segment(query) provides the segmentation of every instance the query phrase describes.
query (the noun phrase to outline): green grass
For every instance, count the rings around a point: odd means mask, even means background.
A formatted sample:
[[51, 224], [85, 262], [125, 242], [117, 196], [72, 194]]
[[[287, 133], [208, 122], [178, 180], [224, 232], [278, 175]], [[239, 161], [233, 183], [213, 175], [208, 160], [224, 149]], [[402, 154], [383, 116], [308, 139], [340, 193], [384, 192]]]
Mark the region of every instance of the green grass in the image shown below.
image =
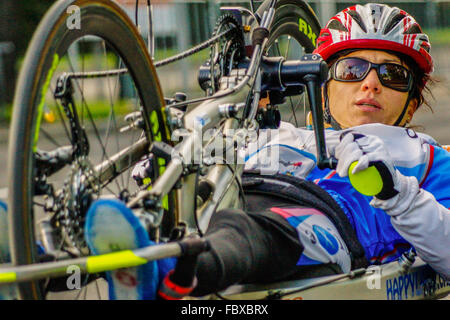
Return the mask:
[[[94, 101], [88, 102], [89, 111], [93, 119], [107, 119], [110, 115], [111, 107], [111, 103], [106, 100], [98, 100]], [[127, 100], [120, 100], [114, 102], [114, 113], [116, 117], [124, 116], [129, 113], [137, 110], [134, 102]], [[8, 104], [3, 110], [0, 114], [1, 121], [9, 123], [11, 121], [12, 113], [12, 105]], [[44, 110], [52, 110], [55, 117], [58, 117], [56, 110], [55, 112], [56, 105], [48, 105]], [[87, 122], [90, 119], [87, 113], [85, 113], [84, 118]], [[80, 118], [81, 116], [81, 105], [77, 107]]]
[[[110, 115], [112, 107], [110, 101], [106, 100], [98, 100], [96, 101], [91, 101], [87, 103], [87, 107], [89, 110], [89, 112], [93, 119], [101, 119], [106, 118]], [[119, 116], [123, 116], [133, 111], [137, 111], [137, 106], [135, 106], [135, 103], [128, 100], [119, 100], [113, 102], [114, 113], [116, 117]], [[89, 116], [86, 110], [84, 111], [84, 115], [82, 115], [82, 106], [79, 102], [77, 106], [78, 115], [81, 119], [83, 116], [85, 120], [89, 120]], [[56, 116], [57, 111], [55, 111], [56, 105], [50, 105], [47, 110], [52, 110]]]
[[[67, 56], [63, 56], [59, 62], [58, 68], [61, 70], [65, 70], [70, 73], [74, 67], [74, 71], [80, 71], [85, 70], [89, 71], [100, 70], [105, 70], [117, 68], [121, 67], [118, 62], [117, 56], [115, 54], [108, 52], [106, 55], [89, 53], [82, 56], [82, 60], [74, 62], [72, 60], [69, 64], [69, 60]], [[77, 66], [72, 64], [77, 63]]]
[[432, 46], [435, 45], [439, 45], [450, 44], [450, 26], [446, 28], [438, 29], [434, 29], [424, 30], [425, 33], [428, 34]]
[[12, 109], [12, 104], [9, 103], [1, 106], [0, 117], [0, 123], [9, 123], [11, 119]]
[[[209, 60], [210, 50], [206, 49], [203, 50], [193, 55], [188, 57], [187, 60], [190, 63], [196, 65], [200, 65], [204, 63], [208, 58]], [[158, 50], [158, 48], [155, 52], [154, 61], [157, 62], [166, 58], [174, 56], [180, 53], [180, 52], [174, 49], [162, 49]]]

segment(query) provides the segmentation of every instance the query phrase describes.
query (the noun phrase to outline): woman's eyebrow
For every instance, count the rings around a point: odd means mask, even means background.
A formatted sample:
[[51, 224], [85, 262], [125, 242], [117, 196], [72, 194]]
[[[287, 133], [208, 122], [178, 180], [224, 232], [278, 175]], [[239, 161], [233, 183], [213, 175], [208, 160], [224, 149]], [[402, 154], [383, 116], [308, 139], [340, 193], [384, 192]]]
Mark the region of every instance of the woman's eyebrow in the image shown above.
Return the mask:
[[383, 63], [390, 62], [401, 64], [402, 62], [399, 60], [388, 59], [384, 59], [383, 62]]
[[[380, 63], [393, 63], [402, 64], [402, 61], [401, 60], [397, 60], [389, 58], [387, 58], [383, 59]], [[358, 58], [364, 60], [371, 61], [369, 60], [365, 57], [360, 56], [356, 55], [351, 57], [356, 58]]]

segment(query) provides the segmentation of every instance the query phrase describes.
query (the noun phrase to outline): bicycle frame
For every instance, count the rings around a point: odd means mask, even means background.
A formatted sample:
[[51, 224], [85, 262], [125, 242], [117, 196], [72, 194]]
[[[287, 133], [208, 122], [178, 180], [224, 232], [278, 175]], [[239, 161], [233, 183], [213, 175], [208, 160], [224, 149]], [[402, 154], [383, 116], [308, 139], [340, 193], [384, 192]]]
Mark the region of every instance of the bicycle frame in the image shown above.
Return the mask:
[[[77, 265], [83, 273], [95, 273], [120, 268], [140, 265], [152, 260], [178, 256], [182, 254], [181, 247], [177, 244], [165, 244], [152, 248], [148, 248], [138, 252], [131, 251], [119, 252], [109, 255], [86, 257], [32, 265], [27, 265], [11, 267], [6, 265], [0, 269], [0, 284], [28, 281], [64, 275], [68, 266]], [[163, 174], [159, 177], [150, 190], [142, 191], [131, 201], [127, 205], [132, 207], [144, 200], [151, 199], [160, 204], [162, 199], [172, 190], [177, 182], [182, 179], [182, 188], [177, 191], [179, 197], [178, 201], [180, 216], [179, 220], [188, 222], [189, 228], [195, 228], [193, 215], [194, 187], [193, 174], [187, 174], [189, 166], [194, 164], [191, 156], [202, 151], [202, 143], [199, 144], [194, 133], [174, 148], [176, 156], [168, 164]], [[200, 122], [203, 129], [215, 127], [220, 121], [226, 117], [226, 113], [218, 113], [219, 106], [226, 103], [245, 101], [250, 91], [247, 86], [258, 78], [258, 69], [264, 47], [267, 42], [267, 37], [260, 43], [255, 46], [250, 64], [243, 77], [235, 86], [226, 88], [209, 97], [199, 99], [199, 101], [207, 100], [184, 116], [184, 127], [188, 132], [193, 133]], [[95, 167], [95, 171], [99, 179], [100, 184], [107, 184], [116, 175], [128, 169], [130, 163], [134, 163], [148, 152], [149, 142], [146, 137], [142, 137], [138, 142]], [[217, 196], [221, 197], [226, 190], [223, 186], [229, 182], [231, 174], [222, 165], [218, 165], [216, 170], [211, 170], [216, 177], [211, 179], [216, 182], [214, 200]], [[276, 1], [272, 1], [271, 6], [262, 17], [260, 25], [265, 28], [269, 27], [273, 19]], [[103, 77], [113, 74], [119, 74], [126, 73], [125, 69], [104, 72], [95, 72], [85, 75], [89, 77]], [[65, 75], [62, 88], [67, 88], [71, 77], [77, 78], [82, 75], [74, 73]], [[229, 118], [224, 128], [237, 128], [237, 119]], [[242, 173], [243, 166], [239, 165], [235, 169]], [[257, 109], [257, 102], [252, 107]], [[221, 206], [228, 205], [224, 201]]]
[[360, 269], [354, 270], [348, 274], [325, 276], [317, 278], [296, 280], [265, 285], [256, 284], [240, 285], [231, 286], [220, 294], [232, 300], [265, 299], [308, 300], [347, 300], [351, 299], [372, 300], [404, 300], [437, 299], [443, 298], [450, 293], [450, 283], [432, 271], [430, 267], [418, 258], [412, 267], [406, 270], [396, 261], [380, 266], [372, 266], [366, 269]]
[[[181, 178], [181, 187], [177, 191], [177, 211], [179, 215], [178, 219], [186, 224], [191, 231], [200, 229], [199, 231], [205, 230], [211, 216], [217, 209], [243, 207], [239, 200], [239, 183], [233, 180], [240, 179], [244, 168], [244, 164], [214, 164], [204, 179], [213, 191], [211, 196], [203, 205], [198, 212], [194, 212], [196, 198], [195, 191], [195, 173], [186, 174], [192, 166], [199, 165], [201, 170], [204, 166], [201, 158], [199, 163], [195, 163], [195, 155], [202, 154], [204, 144], [201, 135], [203, 130], [215, 128], [224, 120], [222, 135], [226, 134], [226, 130], [239, 128], [237, 119], [243, 116], [244, 107], [241, 102], [246, 101], [253, 87], [253, 102], [247, 114], [245, 121], [245, 129], [249, 129], [256, 115], [261, 87], [261, 67], [262, 55], [268, 40], [268, 33], [254, 48], [248, 68], [242, 71], [243, 76], [239, 77], [240, 70], [235, 70], [234, 76], [221, 78], [226, 87], [209, 97], [196, 100], [205, 101], [184, 115], [182, 128], [187, 132], [186, 139], [175, 146], [172, 152], [173, 158], [169, 163], [163, 173], [153, 185], [151, 190], [143, 191], [127, 205], [132, 208], [145, 198], [150, 198], [154, 201], [159, 201], [171, 191]], [[336, 160], [328, 157], [325, 144], [320, 83], [326, 78], [327, 70], [325, 66], [317, 63], [307, 68], [309, 72], [300, 80], [306, 87], [309, 97], [317, 144], [318, 164], [320, 168], [335, 168]], [[274, 17], [274, 9], [277, 1], [273, 0], [263, 13], [260, 23], [260, 28], [268, 30]], [[234, 108], [235, 114], [232, 118], [227, 110], [220, 112], [221, 108]], [[184, 105], [186, 102], [168, 105], [169, 109]], [[276, 71], [281, 86], [280, 72], [281, 62]], [[309, 58], [313, 60], [321, 60], [319, 56], [313, 55]], [[172, 134], [178, 134], [176, 129]]]
[[[217, 127], [221, 121], [225, 119], [224, 129], [238, 129], [238, 121], [236, 117], [230, 117], [226, 111], [220, 113], [220, 109], [229, 106], [235, 106], [246, 100], [250, 93], [251, 83], [255, 86], [260, 86], [259, 67], [263, 51], [267, 41], [267, 36], [261, 43], [255, 46], [249, 67], [244, 71], [245, 75], [240, 79], [236, 78], [231, 81], [232, 85], [221, 90], [184, 115], [184, 124], [183, 128], [188, 134], [183, 141], [176, 145], [172, 152], [173, 159], [169, 163], [163, 173], [152, 186], [151, 190], [143, 191], [127, 205], [132, 208], [143, 199], [148, 198], [159, 201], [171, 191], [181, 178], [181, 188], [177, 190], [177, 210], [179, 214], [179, 220], [185, 222], [191, 231], [197, 229], [195, 213], [193, 209], [195, 205], [195, 173], [187, 174], [188, 168], [196, 164], [202, 167], [202, 163], [195, 163], [195, 155], [202, 154], [203, 146], [202, 131]], [[221, 164], [215, 164], [206, 177], [214, 191], [212, 196], [204, 205], [198, 214], [202, 219], [201, 224], [204, 230], [213, 212], [220, 207], [227, 208], [239, 207], [237, 186], [227, 187], [234, 177], [242, 174], [243, 164], [232, 164], [232, 173], [229, 166]], [[276, 1], [273, 1], [272, 5], [264, 14], [260, 24], [262, 28], [269, 28], [273, 18]], [[249, 117], [245, 120], [249, 123], [255, 117], [259, 99], [253, 99], [257, 102], [252, 104]], [[242, 118], [243, 104], [237, 111]], [[172, 108], [177, 105], [168, 105]]]

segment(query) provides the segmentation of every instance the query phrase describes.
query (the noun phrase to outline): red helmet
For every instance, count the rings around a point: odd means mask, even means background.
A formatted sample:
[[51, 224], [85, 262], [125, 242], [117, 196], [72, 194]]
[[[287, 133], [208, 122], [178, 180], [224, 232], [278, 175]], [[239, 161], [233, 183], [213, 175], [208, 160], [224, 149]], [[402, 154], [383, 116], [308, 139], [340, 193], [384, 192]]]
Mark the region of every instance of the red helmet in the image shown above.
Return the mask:
[[318, 40], [318, 44], [314, 53], [318, 53], [325, 60], [337, 52], [348, 49], [376, 49], [387, 50], [402, 53], [411, 57], [426, 74], [433, 72], [433, 61], [430, 53], [430, 43], [427, 35], [423, 33], [421, 28], [414, 18], [404, 11], [398, 8], [380, 4], [369, 3], [365, 5], [354, 5], [340, 12], [330, 19], [326, 26], [321, 31]]

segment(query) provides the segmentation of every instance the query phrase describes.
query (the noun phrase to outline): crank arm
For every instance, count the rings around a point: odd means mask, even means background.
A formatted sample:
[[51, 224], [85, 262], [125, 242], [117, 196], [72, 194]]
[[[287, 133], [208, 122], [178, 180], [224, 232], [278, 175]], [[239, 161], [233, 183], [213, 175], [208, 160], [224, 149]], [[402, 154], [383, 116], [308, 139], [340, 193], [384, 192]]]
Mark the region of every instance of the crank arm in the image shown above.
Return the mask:
[[39, 150], [34, 154], [37, 170], [47, 176], [47, 177], [52, 175], [61, 169], [65, 166], [73, 161], [73, 146], [64, 146], [48, 152]]

